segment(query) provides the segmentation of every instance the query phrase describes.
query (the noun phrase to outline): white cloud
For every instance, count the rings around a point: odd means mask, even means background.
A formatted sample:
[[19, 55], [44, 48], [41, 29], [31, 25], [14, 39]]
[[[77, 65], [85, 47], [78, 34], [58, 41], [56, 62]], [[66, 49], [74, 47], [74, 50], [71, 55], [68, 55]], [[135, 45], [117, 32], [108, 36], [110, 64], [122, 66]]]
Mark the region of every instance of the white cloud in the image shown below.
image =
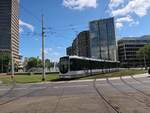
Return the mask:
[[22, 27], [25, 27], [29, 29], [30, 29], [33, 33], [34, 29], [33, 25], [30, 24], [22, 21], [23, 20], [19, 20], [19, 25], [22, 26], [20, 28], [21, 30], [19, 31], [23, 31], [23, 28]]
[[22, 27], [21, 26], [19, 29], [19, 33], [25, 32], [24, 31]]
[[97, 0], [63, 0], [63, 5], [68, 8], [77, 10], [81, 10], [87, 8], [96, 8], [98, 4], [97, 5]]
[[[116, 21], [118, 27], [119, 25], [119, 29], [121, 27], [123, 27], [124, 23], [129, 23], [129, 26], [136, 25], [140, 24], [139, 23], [139, 21], [135, 20], [133, 16], [134, 15], [138, 17], [142, 17], [146, 15], [147, 15], [148, 11], [150, 8], [150, 0], [111, 0], [110, 4], [109, 2], [109, 7], [111, 12], [111, 16], [115, 16], [117, 18]], [[129, 16], [126, 16], [127, 15]]]
[[134, 21], [132, 17], [128, 15], [128, 16], [123, 17], [119, 18], [117, 18], [116, 22], [122, 22], [120, 23], [125, 22], [133, 22]]
[[110, 0], [110, 2], [109, 6], [111, 9], [115, 8], [124, 3], [124, 0]]
[[117, 9], [118, 10], [112, 10], [112, 15], [115, 16], [122, 16], [126, 15], [130, 13], [132, 13], [136, 14], [136, 15], [141, 17], [146, 15], [148, 10], [150, 7], [150, 0], [133, 0], [129, 1], [127, 5], [125, 7]]
[[[45, 48], [44, 50], [44, 54], [47, 55], [53, 51], [53, 49], [51, 48]], [[41, 53], [42, 55], [42, 49], [40, 49]]]
[[139, 21], [134, 21], [128, 25], [130, 26], [130, 27], [134, 25], [139, 25]]
[[63, 47], [62, 46], [58, 46], [57, 49], [62, 49]]
[[[59, 52], [56, 51], [52, 48], [46, 48], [44, 49], [44, 53], [46, 60], [48, 58], [55, 61], [58, 61], [60, 57], [61, 56]], [[42, 49], [40, 49], [40, 54], [42, 58]]]
[[119, 22], [116, 22], [116, 28], [120, 29], [121, 28], [123, 27], [123, 23]]
[[132, 17], [128, 15], [129, 16], [121, 17], [116, 19], [116, 28], [122, 28], [125, 22], [129, 22], [133, 23], [134, 21]]

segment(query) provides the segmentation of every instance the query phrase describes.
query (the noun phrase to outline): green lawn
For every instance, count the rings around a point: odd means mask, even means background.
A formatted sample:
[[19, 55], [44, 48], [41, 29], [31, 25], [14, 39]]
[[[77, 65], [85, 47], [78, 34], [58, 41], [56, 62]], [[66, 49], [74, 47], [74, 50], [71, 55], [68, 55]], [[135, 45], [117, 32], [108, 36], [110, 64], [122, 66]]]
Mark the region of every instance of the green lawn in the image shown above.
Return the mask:
[[96, 79], [100, 78], [113, 77], [127, 76], [135, 75], [142, 74], [146, 73], [147, 71], [146, 70], [134, 69], [130, 69], [128, 70], [124, 70], [116, 72], [109, 73], [105, 74], [100, 74], [92, 76], [81, 78], [80, 79], [80, 80], [91, 79], [98, 78]]
[[[86, 77], [82, 78], [78, 78], [81, 80], [90, 79], [94, 79], [95, 77], [98, 78], [113, 77], [128, 76], [133, 75], [146, 73], [146, 71], [144, 70], [131, 69], [127, 70], [123, 70], [123, 71], [108, 73], [106, 74], [102, 74]], [[15, 79], [16, 83], [33, 83], [42, 82], [42, 76], [40, 75], [16, 75], [14, 79]], [[50, 75], [46, 75], [46, 81], [54, 81], [52, 82], [56, 81], [60, 81], [58, 74], [48, 74]], [[13, 83], [12, 78], [11, 80], [10, 76], [0, 76], [0, 81], [2, 81], [4, 85], [5, 84], [9, 84]]]
[[[16, 82], [17, 83], [33, 83], [42, 82], [42, 76], [40, 75], [16, 75], [14, 79]], [[1, 82], [2, 80], [2, 83], [7, 84], [11, 84], [13, 82], [11, 78], [9, 77], [11, 76], [1, 76], [0, 79]], [[57, 79], [58, 79], [58, 74], [48, 74], [50, 75], [46, 75], [46, 81], [51, 81]]]

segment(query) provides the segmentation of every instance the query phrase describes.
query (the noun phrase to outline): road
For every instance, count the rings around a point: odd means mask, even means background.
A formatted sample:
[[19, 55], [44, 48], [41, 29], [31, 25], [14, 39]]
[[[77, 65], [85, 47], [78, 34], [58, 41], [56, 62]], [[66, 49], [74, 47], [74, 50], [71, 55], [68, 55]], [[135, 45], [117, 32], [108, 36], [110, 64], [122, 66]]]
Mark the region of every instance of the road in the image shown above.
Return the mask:
[[81, 81], [77, 81], [52, 83], [26, 84], [16, 84], [12, 86], [8, 86], [2, 85], [0, 87], [0, 113], [118, 113], [149, 113], [150, 109], [150, 80], [145, 73], [145, 75], [140, 77], [131, 76], [127, 78], [126, 77], [116, 78], [108, 78], [94, 81], [94, 80]]

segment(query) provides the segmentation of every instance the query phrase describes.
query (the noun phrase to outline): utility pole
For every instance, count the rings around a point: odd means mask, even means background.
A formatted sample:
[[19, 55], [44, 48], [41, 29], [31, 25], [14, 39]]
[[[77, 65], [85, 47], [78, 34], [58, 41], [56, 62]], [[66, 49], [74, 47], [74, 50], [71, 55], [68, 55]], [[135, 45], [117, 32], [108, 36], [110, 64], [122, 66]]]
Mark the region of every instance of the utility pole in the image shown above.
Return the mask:
[[13, 42], [11, 38], [11, 78], [14, 79], [14, 65], [13, 52], [13, 48], [12, 44]]
[[147, 65], [146, 61], [145, 50], [144, 51], [144, 62], [145, 70], [147, 70]]
[[42, 75], [42, 81], [45, 81], [45, 57], [44, 53], [45, 55], [44, 48], [44, 16], [42, 14], [42, 66], [43, 70]]

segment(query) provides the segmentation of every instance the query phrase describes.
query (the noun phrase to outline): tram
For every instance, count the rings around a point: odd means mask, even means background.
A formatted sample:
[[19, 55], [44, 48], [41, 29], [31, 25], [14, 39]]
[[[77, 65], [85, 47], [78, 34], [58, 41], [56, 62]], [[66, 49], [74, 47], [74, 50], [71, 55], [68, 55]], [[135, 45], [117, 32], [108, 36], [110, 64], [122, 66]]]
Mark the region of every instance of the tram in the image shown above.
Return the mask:
[[80, 77], [89, 76], [100, 73], [106, 73], [114, 71], [117, 71], [119, 68], [119, 64], [121, 64], [117, 61], [102, 60], [98, 59], [88, 58], [84, 57], [72, 56], [63, 56], [65, 57], [61, 57], [59, 63], [59, 77], [62, 79], [69, 79], [76, 78]]

